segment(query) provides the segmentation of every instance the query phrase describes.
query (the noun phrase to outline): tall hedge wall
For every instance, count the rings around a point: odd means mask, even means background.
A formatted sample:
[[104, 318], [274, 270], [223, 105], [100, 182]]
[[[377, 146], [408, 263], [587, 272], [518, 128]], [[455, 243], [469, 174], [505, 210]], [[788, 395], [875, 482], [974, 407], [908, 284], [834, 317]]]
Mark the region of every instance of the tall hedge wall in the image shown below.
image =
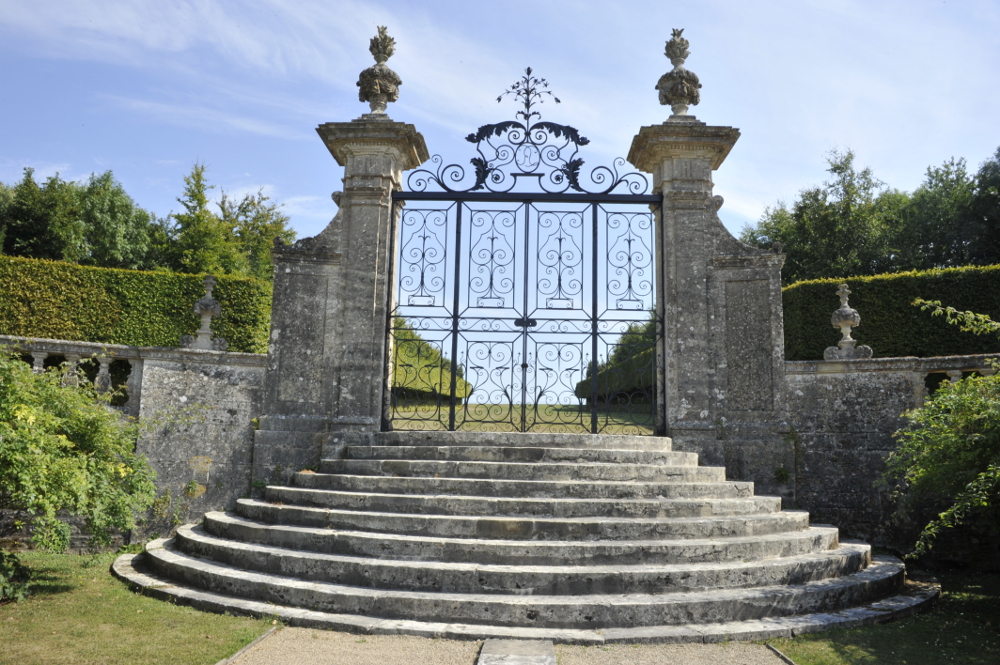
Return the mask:
[[[204, 294], [203, 275], [98, 268], [53, 261], [0, 256], [0, 334], [144, 346], [179, 346], [181, 335], [194, 333], [200, 325], [200, 318], [193, 313], [193, 303]], [[221, 305], [221, 315], [212, 321], [214, 335], [227, 339], [230, 351], [266, 353], [271, 303], [271, 285], [250, 278], [219, 276], [213, 294]]]
[[994, 320], [1000, 320], [1000, 265], [900, 273], [843, 279], [827, 279], [798, 282], [783, 289], [785, 355], [787, 360], [821, 360], [825, 347], [836, 345], [841, 336], [830, 322], [833, 311], [839, 308], [838, 285], [846, 282], [850, 289], [850, 305], [860, 313], [861, 322], [852, 335], [859, 343], [872, 346], [875, 357], [917, 356], [921, 357], [1000, 352], [1000, 341], [994, 336], [975, 336], [945, 322], [943, 317], [933, 317], [910, 304], [919, 296], [927, 300], [940, 300], [943, 305], [990, 315]]

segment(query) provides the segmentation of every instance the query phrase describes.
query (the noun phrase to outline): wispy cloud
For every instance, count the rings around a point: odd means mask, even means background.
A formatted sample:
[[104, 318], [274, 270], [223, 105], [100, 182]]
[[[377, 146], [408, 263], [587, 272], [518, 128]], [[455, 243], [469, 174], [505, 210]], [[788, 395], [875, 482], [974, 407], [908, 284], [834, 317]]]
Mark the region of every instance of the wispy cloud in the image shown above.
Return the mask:
[[305, 132], [295, 128], [258, 119], [239, 115], [227, 111], [182, 103], [170, 103], [108, 95], [104, 98], [109, 102], [127, 110], [145, 115], [159, 122], [197, 129], [208, 133], [229, 132], [240, 132], [292, 140], [302, 140], [311, 137]]

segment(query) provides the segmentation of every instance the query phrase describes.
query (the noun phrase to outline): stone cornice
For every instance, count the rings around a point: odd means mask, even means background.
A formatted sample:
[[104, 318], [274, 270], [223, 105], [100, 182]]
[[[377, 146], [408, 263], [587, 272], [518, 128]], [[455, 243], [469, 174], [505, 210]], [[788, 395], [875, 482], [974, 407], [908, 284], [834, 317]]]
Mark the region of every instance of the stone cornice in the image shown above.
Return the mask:
[[112, 358], [155, 360], [174, 362], [193, 362], [209, 364], [241, 365], [255, 367], [266, 367], [267, 354], [259, 354], [167, 347], [145, 347], [77, 341], [0, 335], [0, 345], [20, 349], [29, 353], [33, 350], [62, 355], [69, 354], [85, 357], [104, 356]]
[[704, 158], [710, 160], [712, 170], [718, 169], [740, 136], [739, 130], [731, 127], [707, 126], [690, 123], [664, 123], [666, 124], [642, 127], [634, 138], [627, 158], [629, 162], [641, 171], [653, 173], [665, 160], [679, 158]]
[[397, 166], [401, 171], [415, 168], [428, 159], [429, 154], [423, 137], [412, 124], [399, 123], [388, 120], [371, 120], [363, 117], [350, 122], [327, 123], [317, 127], [317, 132], [332, 155], [339, 165], [344, 166], [349, 158], [354, 156], [392, 153], [398, 162]]
[[785, 375], [836, 374], [844, 374], [864, 372], [910, 372], [919, 373], [944, 372], [950, 370], [962, 370], [969, 371], [988, 367], [990, 361], [1000, 361], [1000, 354], [980, 354], [961, 356], [943, 356], [920, 358], [914, 357], [877, 358], [829, 361], [785, 361]]

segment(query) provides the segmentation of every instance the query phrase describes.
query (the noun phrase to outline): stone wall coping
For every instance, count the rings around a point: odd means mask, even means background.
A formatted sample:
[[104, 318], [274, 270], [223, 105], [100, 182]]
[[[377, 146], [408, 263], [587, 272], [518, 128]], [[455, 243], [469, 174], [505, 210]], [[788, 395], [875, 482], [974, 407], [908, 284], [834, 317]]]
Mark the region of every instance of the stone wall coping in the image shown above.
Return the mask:
[[82, 357], [105, 356], [115, 358], [143, 360], [156, 360], [172, 362], [193, 362], [258, 367], [266, 367], [267, 354], [259, 354], [170, 347], [144, 347], [115, 344], [4, 335], [0, 335], [0, 345], [17, 347], [29, 352], [35, 350], [53, 354], [72, 354]]
[[960, 370], [972, 371], [988, 367], [991, 360], [1000, 362], [1000, 354], [979, 354], [975, 355], [940, 356], [930, 357], [904, 357], [861, 359], [830, 361], [785, 361], [785, 375], [826, 374], [845, 374], [865, 372], [884, 372], [891, 371], [920, 373], [924, 374]]

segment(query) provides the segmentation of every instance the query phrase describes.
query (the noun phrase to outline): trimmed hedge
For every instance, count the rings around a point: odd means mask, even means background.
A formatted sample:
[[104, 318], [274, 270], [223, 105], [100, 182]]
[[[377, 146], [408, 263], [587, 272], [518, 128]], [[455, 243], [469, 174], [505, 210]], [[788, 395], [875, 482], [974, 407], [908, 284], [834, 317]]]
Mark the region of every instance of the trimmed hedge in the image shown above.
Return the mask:
[[795, 283], [783, 289], [785, 356], [787, 360], [820, 360], [826, 347], [835, 346], [841, 337], [830, 321], [832, 313], [839, 307], [838, 285], [846, 282], [851, 290], [849, 305], [860, 313], [861, 323], [852, 334], [858, 343], [871, 346], [875, 357], [917, 356], [922, 357], [1000, 352], [1000, 340], [992, 336], [976, 336], [946, 323], [943, 317], [934, 317], [911, 304], [917, 296], [929, 300], [940, 300], [944, 305], [988, 315], [995, 320], [1000, 320], [1000, 266], [969, 267], [835, 279], [812, 280]]
[[[193, 303], [204, 295], [203, 275], [97, 268], [62, 262], [6, 256], [0, 256], [0, 334], [141, 346], [178, 347], [182, 335], [195, 333], [201, 320], [193, 311]], [[219, 275], [212, 295], [221, 303], [221, 314], [211, 322], [214, 335], [227, 339], [230, 351], [266, 353], [270, 323], [271, 285], [254, 279]]]
[[[655, 372], [653, 349], [648, 348], [633, 356], [627, 357], [620, 362], [601, 367], [597, 373], [598, 398], [602, 400], [613, 399], [621, 399], [632, 396], [636, 393], [646, 393], [651, 397]], [[587, 400], [592, 396], [592, 379], [587, 378], [577, 382], [574, 395], [580, 399]]]

